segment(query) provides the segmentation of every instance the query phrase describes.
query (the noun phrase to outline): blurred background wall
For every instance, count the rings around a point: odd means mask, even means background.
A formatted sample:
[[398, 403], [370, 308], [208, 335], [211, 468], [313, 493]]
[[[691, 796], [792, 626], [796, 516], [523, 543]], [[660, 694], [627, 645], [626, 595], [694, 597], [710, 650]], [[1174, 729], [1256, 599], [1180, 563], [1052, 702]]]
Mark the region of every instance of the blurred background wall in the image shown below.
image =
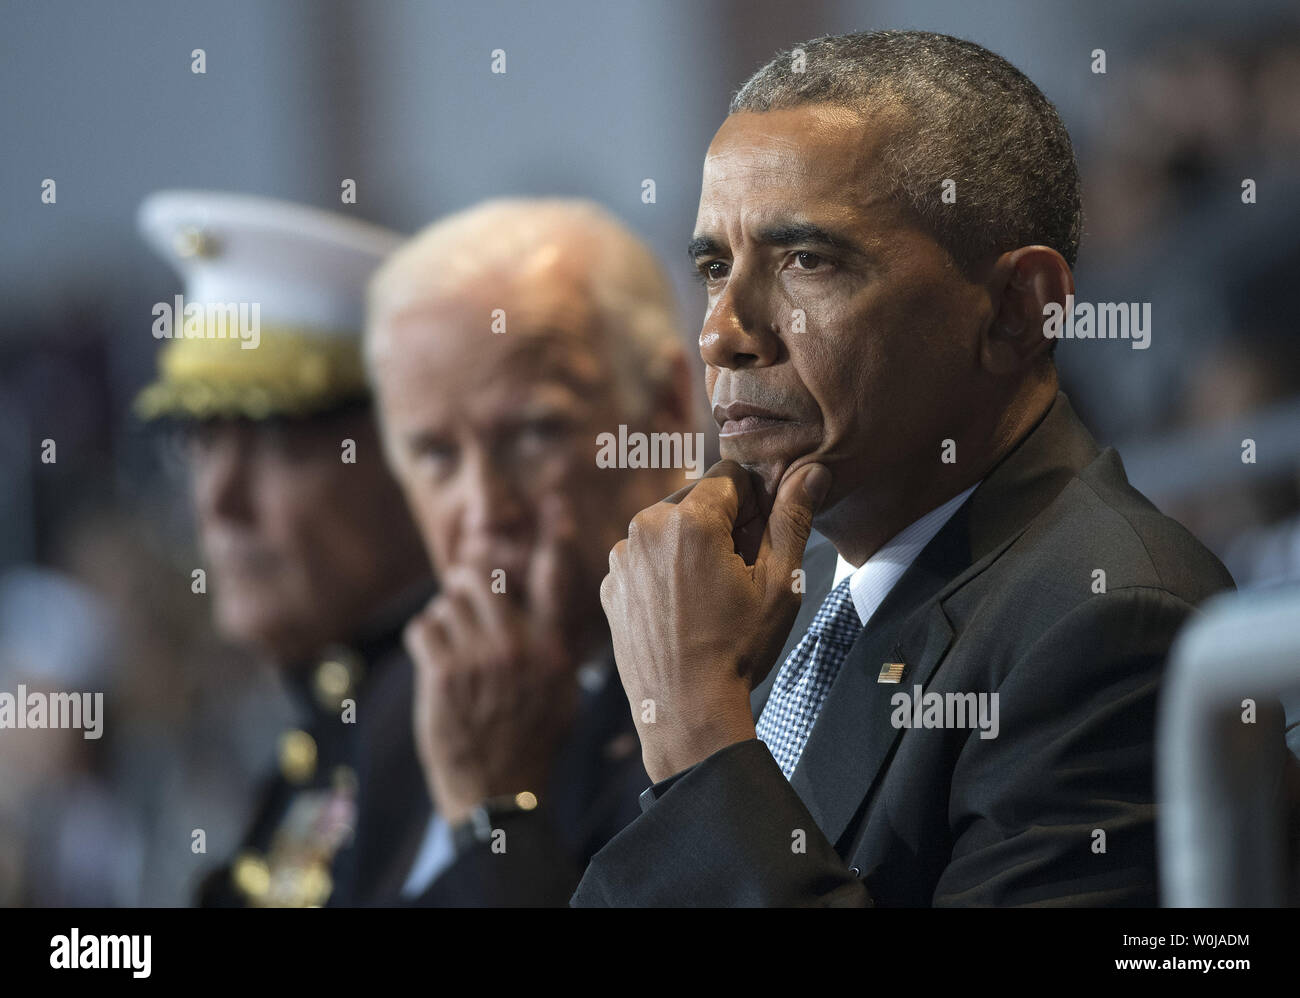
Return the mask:
[[[1085, 182], [1086, 229], [1077, 275], [1080, 300], [1152, 302], [1151, 348], [1136, 352], [1127, 341], [1063, 341], [1057, 355], [1066, 389], [1102, 443], [1119, 445], [1134, 482], [1214, 548], [1244, 586], [1300, 576], [1300, 356], [1288, 298], [1300, 251], [1300, 17], [1291, 1], [1042, 2], [661, 0], [657, 3], [224, 0], [0, 3], [0, 690], [27, 676], [97, 677], [125, 719], [92, 755], [80, 744], [54, 759], [0, 745], [0, 903], [186, 903], [197, 871], [189, 831], [205, 827], [212, 859], [233, 845], [246, 814], [250, 780], [267, 762], [288, 707], [266, 668], [217, 643], [206, 630], [206, 605], [187, 588], [194, 557], [184, 490], [155, 443], [130, 420], [129, 401], [153, 370], [152, 304], [178, 291], [175, 276], [137, 238], [133, 216], [142, 197], [160, 187], [198, 187], [269, 195], [347, 212], [406, 232], [487, 196], [571, 193], [601, 200], [662, 253], [681, 292], [685, 335], [693, 341], [704, 306], [683, 253], [694, 219], [703, 154], [735, 88], [777, 50], [820, 34], [890, 27], [924, 28], [970, 38], [1011, 59], [1056, 103], [1074, 138]], [[58, 441], [58, 463], [40, 463], [41, 440]], [[357, 205], [340, 204], [342, 179], [357, 181]], [[1241, 203], [1242, 179], [1257, 181], [1258, 204]], [[490, 73], [492, 50], [506, 50], [507, 73]], [[57, 204], [41, 203], [43, 179], [57, 181]], [[1242, 464], [1242, 439], [1256, 440], [1256, 464]], [[206, 51], [206, 74], [190, 72], [194, 48]], [[1107, 73], [1093, 73], [1093, 49], [1105, 49]], [[642, 203], [643, 180], [655, 180], [656, 202]]]

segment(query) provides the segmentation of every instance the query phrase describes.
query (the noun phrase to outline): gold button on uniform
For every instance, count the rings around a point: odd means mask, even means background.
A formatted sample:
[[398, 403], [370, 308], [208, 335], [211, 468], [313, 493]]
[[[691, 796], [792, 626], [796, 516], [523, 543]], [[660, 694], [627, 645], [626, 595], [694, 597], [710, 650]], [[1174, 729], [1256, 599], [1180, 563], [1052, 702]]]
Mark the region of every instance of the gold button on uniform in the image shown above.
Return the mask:
[[317, 745], [311, 735], [301, 730], [291, 730], [280, 735], [278, 752], [280, 771], [284, 778], [291, 783], [300, 784], [307, 782], [314, 776], [317, 764]]
[[345, 647], [334, 647], [317, 666], [313, 674], [313, 690], [320, 707], [331, 712], [339, 710], [344, 699], [353, 695], [363, 676], [365, 670], [363, 661], [356, 653]]
[[296, 887], [296, 897], [291, 900], [289, 907], [320, 907], [326, 902], [333, 888], [332, 878], [328, 869], [323, 863], [316, 863], [301, 871], [298, 876]]
[[268, 865], [260, 855], [249, 851], [240, 854], [232, 864], [231, 875], [235, 885], [254, 905], [264, 899], [270, 887], [270, 873]]

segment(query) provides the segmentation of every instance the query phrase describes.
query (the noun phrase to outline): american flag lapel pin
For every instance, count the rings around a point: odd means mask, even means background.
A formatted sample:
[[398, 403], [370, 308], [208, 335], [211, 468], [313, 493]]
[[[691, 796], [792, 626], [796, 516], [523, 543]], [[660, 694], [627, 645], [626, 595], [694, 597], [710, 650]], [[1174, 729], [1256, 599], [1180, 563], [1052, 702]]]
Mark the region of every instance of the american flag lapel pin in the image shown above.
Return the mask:
[[906, 668], [905, 663], [899, 662], [887, 662], [883, 664], [877, 679], [877, 682], [881, 684], [896, 684], [900, 682]]

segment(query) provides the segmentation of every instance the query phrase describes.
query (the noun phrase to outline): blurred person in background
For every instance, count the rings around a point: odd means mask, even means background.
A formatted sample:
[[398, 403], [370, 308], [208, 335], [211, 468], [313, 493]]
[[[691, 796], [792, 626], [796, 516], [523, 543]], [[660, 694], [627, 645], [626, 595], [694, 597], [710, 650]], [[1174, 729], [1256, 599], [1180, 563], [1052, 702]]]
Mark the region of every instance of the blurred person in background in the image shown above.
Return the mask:
[[[108, 745], [122, 733], [100, 715], [93, 738], [80, 728], [32, 728], [0, 731], [0, 906], [118, 906], [136, 903], [143, 858], [143, 833], [138, 816], [114, 790]], [[15, 696], [19, 690], [46, 694], [100, 691], [105, 704], [114, 704], [114, 672], [120, 661], [116, 627], [104, 601], [92, 590], [60, 571], [21, 565], [0, 573], [0, 690]]]
[[[212, 629], [208, 594], [193, 593], [191, 572], [200, 562], [192, 542], [163, 535], [156, 520], [159, 504], [183, 505], [181, 467], [174, 467], [163, 480], [140, 484], [140, 503], [133, 508], [126, 502], [102, 504], [61, 524], [52, 563], [95, 593], [113, 625], [115, 659], [106, 693], [106, 736], [92, 749], [112, 781], [112, 797], [135, 816], [143, 832], [142, 863], [130, 863], [136, 888], [129, 903], [150, 906], [178, 906], [190, 903], [208, 857], [233, 855], [252, 814], [254, 794], [265, 776], [267, 748], [278, 732], [295, 725], [298, 711], [272, 667], [254, 652], [220, 639]], [[203, 830], [205, 854], [193, 852], [193, 831]]]
[[[690, 432], [690, 380], [671, 287], [649, 249], [590, 201], [491, 200], [430, 226], [392, 257], [371, 282], [366, 356], [377, 394], [385, 451], [408, 500], [443, 588], [408, 628], [407, 643], [416, 664], [415, 716], [420, 755], [436, 811], [404, 892], [416, 904], [565, 906], [590, 856], [637, 813], [637, 797], [646, 781], [629, 706], [617, 678], [598, 591], [610, 549], [637, 510], [680, 487], [686, 461], [702, 462], [702, 436]], [[674, 434], [683, 460], [613, 466], [600, 458], [599, 440], [624, 434]]]
[[277, 763], [237, 856], [205, 880], [197, 900], [204, 905], [305, 906], [381, 903], [408, 823], [422, 824], [427, 807], [411, 735], [400, 627], [433, 590], [427, 563], [397, 488], [384, 467], [361, 364], [360, 335], [365, 281], [400, 238], [386, 230], [310, 208], [236, 195], [178, 191], [153, 194], [141, 207], [140, 224], [147, 241], [184, 276], [185, 298], [155, 305], [154, 335], [166, 341], [159, 358], [159, 378], [139, 395], [136, 407], [141, 419], [166, 421], [183, 432], [204, 567], [194, 573], [192, 589], [204, 593], [210, 580], [215, 624], [224, 638], [255, 649], [275, 662], [305, 711], [304, 723], [280, 736]]
[[[124, 360], [132, 351], [117, 322], [82, 298], [94, 292], [74, 283], [52, 311], [19, 324], [0, 350], [0, 506], [4, 507], [6, 611], [0, 621], [0, 662], [39, 663], [42, 674], [83, 674], [70, 652], [88, 603], [111, 632], [95, 649], [95, 669], [85, 674], [104, 692], [104, 735], [66, 754], [47, 747], [39, 759], [22, 749], [46, 736], [23, 732], [0, 733], [4, 812], [22, 819], [7, 829], [30, 828], [23, 837], [0, 833], [0, 869], [13, 872], [0, 889], [8, 904], [188, 905], [205, 862], [190, 849], [194, 829], [202, 829], [208, 856], [233, 854], [249, 818], [253, 794], [266, 769], [266, 745], [295, 718], [286, 693], [266, 663], [213, 635], [207, 595], [192, 594], [190, 574], [196, 560], [183, 465], [174, 461], [148, 426], [129, 417], [140, 378]], [[12, 775], [11, 763], [50, 765], [59, 760], [75, 762], [80, 776], [72, 784], [55, 771], [34, 780]], [[94, 849], [53, 849], [66, 819]], [[77, 788], [89, 780], [113, 808], [83, 808]], [[45, 464], [28, 441], [58, 443], [58, 461]], [[136, 315], [148, 312], [146, 295], [134, 290]], [[69, 593], [67, 613], [51, 612], [63, 590]], [[27, 591], [47, 593], [28, 605], [15, 597]], [[49, 742], [65, 741], [58, 732], [48, 732]]]

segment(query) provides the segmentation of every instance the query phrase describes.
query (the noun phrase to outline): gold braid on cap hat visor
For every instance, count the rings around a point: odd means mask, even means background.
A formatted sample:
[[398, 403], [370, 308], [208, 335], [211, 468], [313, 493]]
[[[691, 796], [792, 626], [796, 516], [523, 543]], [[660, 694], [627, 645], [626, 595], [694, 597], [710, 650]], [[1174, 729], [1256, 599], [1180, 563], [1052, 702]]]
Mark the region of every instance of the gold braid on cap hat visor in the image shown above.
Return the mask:
[[197, 419], [222, 418], [264, 419], [273, 416], [306, 416], [368, 395], [359, 339], [353, 334], [262, 323], [257, 346], [247, 349], [239, 336], [174, 338], [165, 345], [158, 358], [159, 378], [143, 390], [134, 403], [138, 417], [149, 420], [166, 416]]

